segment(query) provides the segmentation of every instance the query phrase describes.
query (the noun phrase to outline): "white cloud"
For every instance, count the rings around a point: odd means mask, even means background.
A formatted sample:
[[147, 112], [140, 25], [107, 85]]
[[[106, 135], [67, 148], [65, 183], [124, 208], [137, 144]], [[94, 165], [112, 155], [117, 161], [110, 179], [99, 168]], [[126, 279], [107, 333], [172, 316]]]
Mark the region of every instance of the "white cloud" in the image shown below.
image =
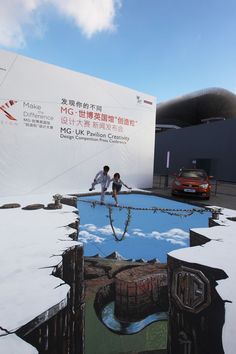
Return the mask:
[[[139, 237], [159, 240], [163, 240], [170, 243], [182, 246], [187, 246], [186, 240], [187, 241], [189, 237], [189, 233], [181, 229], [175, 228], [169, 230], [165, 232], [153, 231], [150, 233], [145, 233], [139, 228], [132, 229], [130, 234], [126, 232], [126, 237], [132, 235], [136, 237]], [[84, 230], [79, 233], [83, 238], [83, 242], [91, 241], [100, 242], [105, 241], [105, 238], [100, 237], [95, 234], [107, 236], [105, 235], [113, 235], [112, 229], [110, 224], [104, 226], [99, 228], [92, 224], [83, 224], [80, 228]], [[114, 228], [117, 235], [120, 236], [123, 234], [123, 230], [119, 228]]]
[[105, 225], [107, 226], [104, 226], [100, 228], [98, 228], [98, 232], [99, 232], [104, 235], [108, 235], [112, 234], [112, 229], [110, 225]]
[[0, 44], [6, 47], [21, 47], [25, 45], [25, 41], [24, 26], [31, 25], [31, 27], [35, 27], [35, 21], [33, 14], [34, 11], [39, 7], [41, 0], [12, 0], [10, 1], [0, 0], [1, 11], [0, 12]]
[[84, 243], [88, 243], [88, 241], [91, 241], [97, 243], [102, 243], [104, 240], [104, 238], [98, 236], [90, 233], [87, 231], [80, 231], [79, 234], [79, 241]]
[[[99, 228], [96, 225], [92, 224], [83, 224], [85, 225], [81, 225], [80, 228], [86, 230], [86, 231], [82, 231], [81, 230], [79, 234], [81, 234], [81, 232], [85, 232], [87, 231], [102, 234], [103, 235], [113, 235], [113, 232], [111, 227], [110, 224], [104, 226]], [[123, 234], [123, 230], [122, 230], [119, 228], [114, 227], [114, 229], [116, 233], [116, 235], [120, 236]], [[126, 237], [127, 236], [130, 234], [126, 233]]]
[[175, 229], [171, 229], [166, 232], [161, 233], [157, 231], [154, 231], [149, 234], [152, 237], [154, 237], [158, 239], [165, 239], [169, 238], [178, 239], [188, 239], [189, 237], [189, 233], [181, 229], [179, 229], [173, 228]]
[[153, 231], [147, 235], [150, 237], [153, 237], [157, 239], [160, 239], [161, 237], [161, 233], [157, 231]]
[[179, 241], [174, 239], [168, 239], [170, 238], [164, 240], [166, 240], [166, 241], [171, 243], [174, 244], [178, 244], [182, 246], [185, 246], [187, 244], [183, 241]]
[[149, 238], [153, 238], [157, 240], [164, 240], [173, 244], [178, 244], [182, 246], [186, 245], [185, 239], [186, 241], [189, 237], [189, 233], [181, 229], [174, 228], [165, 232], [153, 231], [152, 232], [147, 234], [143, 233], [141, 229], [133, 229], [132, 232], [133, 235], [143, 237]]
[[145, 237], [145, 234], [143, 232], [139, 231], [133, 231], [133, 235]]
[[96, 233], [97, 229], [97, 226], [93, 224], [85, 224], [80, 226], [82, 227], [80, 228], [84, 228], [88, 230], [89, 231], [94, 232], [95, 231]]
[[0, 14], [0, 45], [10, 48], [19, 48], [25, 46], [27, 38], [29, 34], [42, 35], [45, 25], [42, 24], [41, 10], [46, 11], [48, 5], [53, 5], [62, 18], [64, 17], [73, 22], [82, 32], [87, 38], [91, 38], [95, 33], [105, 31], [114, 31], [116, 28], [114, 22], [116, 11], [120, 8], [122, 0], [36, 0], [12, 0], [8, 1], [4, 0], [0, 0], [1, 11]]
[[164, 238], [167, 237], [180, 238], [185, 239], [189, 237], [189, 233], [186, 232], [181, 229], [171, 229], [166, 232], [165, 232], [160, 235]]
[[[110, 225], [107, 225], [102, 228], [98, 228], [98, 232], [99, 232], [104, 235], [113, 235], [113, 233], [112, 229]], [[123, 234], [123, 230], [119, 228], [114, 227], [114, 228], [116, 235], [121, 236]], [[126, 232], [126, 236], [129, 236], [128, 232], [127, 234]]]
[[85, 35], [89, 38], [97, 32], [106, 31], [114, 31], [116, 27], [115, 28], [114, 20], [116, 11], [121, 5], [121, 0], [61, 0], [47, 0], [53, 3], [63, 16], [66, 16], [74, 21], [74, 22], [82, 31]]

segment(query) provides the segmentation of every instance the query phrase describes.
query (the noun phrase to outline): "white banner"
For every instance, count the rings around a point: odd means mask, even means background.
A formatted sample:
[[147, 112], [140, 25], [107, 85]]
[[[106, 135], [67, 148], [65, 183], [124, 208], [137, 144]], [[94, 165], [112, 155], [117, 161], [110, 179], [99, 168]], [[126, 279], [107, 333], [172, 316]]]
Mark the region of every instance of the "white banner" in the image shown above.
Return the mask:
[[156, 102], [154, 97], [93, 77], [37, 61], [5, 51], [0, 51], [0, 196], [48, 193], [67, 193], [87, 191], [96, 173], [105, 165], [109, 165], [111, 177], [116, 171], [120, 173], [121, 177], [126, 183], [134, 188], [145, 188], [152, 187], [154, 151]]

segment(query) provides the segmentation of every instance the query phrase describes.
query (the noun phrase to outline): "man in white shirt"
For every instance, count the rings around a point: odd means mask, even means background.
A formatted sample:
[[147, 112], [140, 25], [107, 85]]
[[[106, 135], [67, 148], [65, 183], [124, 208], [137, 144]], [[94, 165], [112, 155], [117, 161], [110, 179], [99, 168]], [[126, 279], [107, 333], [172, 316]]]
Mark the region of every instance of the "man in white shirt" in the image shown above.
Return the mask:
[[107, 190], [110, 184], [110, 180], [111, 180], [109, 173], [108, 175], [109, 168], [110, 170], [109, 166], [105, 166], [104, 165], [103, 170], [99, 171], [96, 175], [93, 182], [92, 181], [91, 188], [88, 190], [90, 191], [94, 190], [96, 184], [101, 184], [101, 204], [104, 204], [104, 201], [105, 193]]

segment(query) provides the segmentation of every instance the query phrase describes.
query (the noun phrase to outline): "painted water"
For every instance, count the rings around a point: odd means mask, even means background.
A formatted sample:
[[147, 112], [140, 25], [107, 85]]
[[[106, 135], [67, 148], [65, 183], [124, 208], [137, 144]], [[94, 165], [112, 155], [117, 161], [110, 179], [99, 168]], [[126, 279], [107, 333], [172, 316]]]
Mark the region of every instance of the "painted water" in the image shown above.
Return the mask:
[[[106, 205], [99, 205], [99, 195], [93, 196], [79, 197], [78, 202], [78, 207], [80, 214], [80, 222], [79, 241], [83, 242], [85, 256], [92, 256], [98, 254], [103, 257], [106, 257], [112, 253], [117, 252], [126, 259], [138, 259], [151, 260], [156, 258], [161, 262], [166, 262], [167, 257], [167, 253], [173, 250], [189, 246], [189, 228], [208, 227], [208, 218], [212, 215], [204, 210], [185, 203], [175, 201], [151, 195], [130, 193], [119, 195], [119, 206], [135, 208], [133, 209], [109, 206], [115, 204], [110, 194], [106, 196]], [[126, 227], [127, 230], [123, 236]], [[205, 211], [202, 213], [197, 211]]]

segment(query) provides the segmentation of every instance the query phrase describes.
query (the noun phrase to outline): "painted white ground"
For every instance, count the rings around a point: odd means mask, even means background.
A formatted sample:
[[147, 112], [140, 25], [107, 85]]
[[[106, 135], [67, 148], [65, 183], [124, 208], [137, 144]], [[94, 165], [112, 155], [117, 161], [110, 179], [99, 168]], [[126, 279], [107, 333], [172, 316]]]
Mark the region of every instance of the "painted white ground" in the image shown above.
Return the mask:
[[[62, 209], [54, 210], [46, 210], [42, 209], [34, 210], [22, 210], [21, 208], [7, 209], [0, 209], [0, 329], [0, 353], [9, 354], [32, 354], [37, 353], [37, 350], [14, 334], [16, 330], [50, 308], [57, 304], [61, 304], [62, 307], [66, 305], [67, 294], [69, 290], [69, 286], [60, 279], [51, 275], [54, 266], [58, 265], [62, 260], [62, 255], [65, 250], [78, 243], [73, 240], [68, 236], [76, 230], [66, 226], [76, 220], [75, 208], [64, 205]], [[21, 207], [31, 204], [41, 203], [46, 205], [53, 202], [51, 195], [40, 196], [0, 198], [0, 207], [4, 204], [15, 202], [21, 204]]]
[[220, 215], [219, 224], [221, 226], [216, 226], [209, 228], [204, 228], [192, 229], [211, 240], [204, 245], [188, 248], [176, 250], [169, 253], [172, 257], [188, 262], [199, 264], [223, 270], [228, 276], [228, 278], [223, 280], [218, 281], [216, 289], [222, 299], [227, 302], [225, 304], [225, 323], [223, 329], [223, 346], [225, 354], [235, 354], [236, 342], [235, 330], [236, 308], [236, 266], [235, 268], [236, 260], [236, 222], [226, 219], [229, 217], [236, 217], [236, 210], [222, 209], [223, 215]]

